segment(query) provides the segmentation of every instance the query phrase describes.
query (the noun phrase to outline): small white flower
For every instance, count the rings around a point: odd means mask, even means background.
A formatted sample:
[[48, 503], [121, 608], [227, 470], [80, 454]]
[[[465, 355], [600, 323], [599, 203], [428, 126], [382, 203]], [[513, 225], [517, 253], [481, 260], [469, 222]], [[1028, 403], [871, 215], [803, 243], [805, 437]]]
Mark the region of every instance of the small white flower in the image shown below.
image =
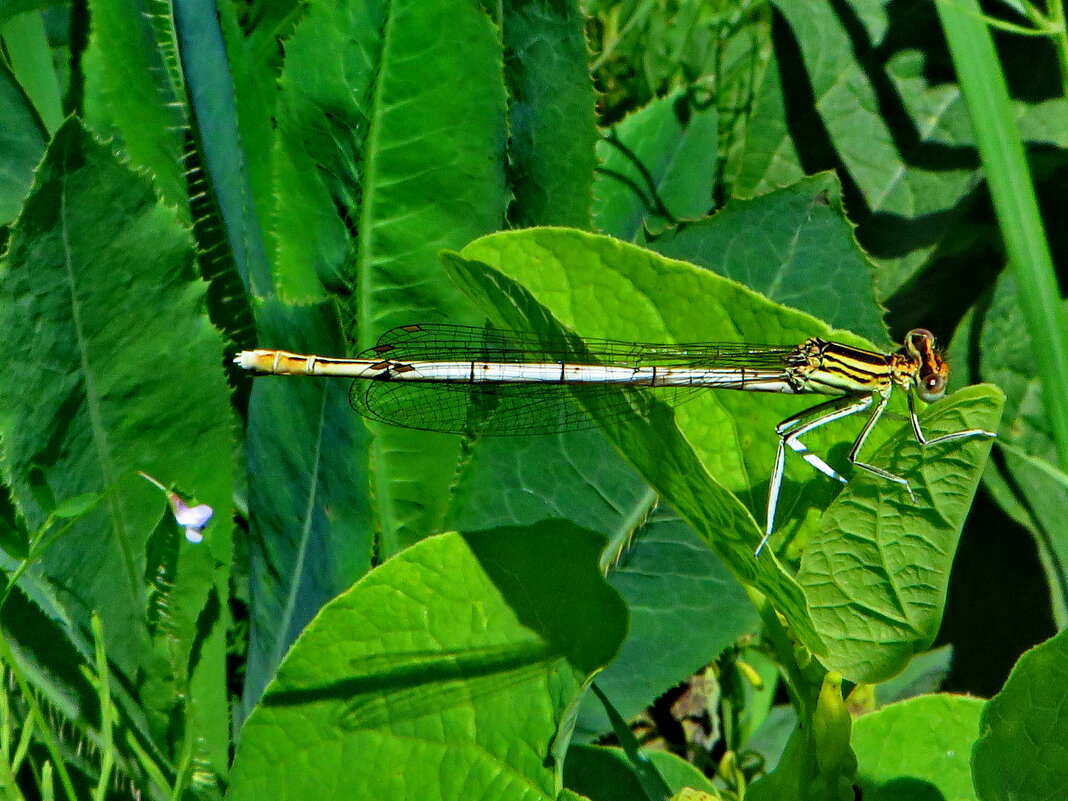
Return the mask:
[[210, 521], [214, 513], [213, 508], [205, 504], [189, 507], [175, 492], [171, 491], [160, 482], [144, 472], [139, 472], [141, 476], [165, 492], [172, 509], [176, 522], [185, 529], [186, 539], [191, 543], [195, 544], [203, 541], [203, 531]]
[[181, 498], [174, 492], [168, 492], [168, 498], [171, 504], [176, 521], [185, 528], [185, 536], [188, 541], [195, 544], [203, 540], [203, 530], [209, 523], [214, 513], [212, 507], [203, 504], [192, 507], [187, 506]]

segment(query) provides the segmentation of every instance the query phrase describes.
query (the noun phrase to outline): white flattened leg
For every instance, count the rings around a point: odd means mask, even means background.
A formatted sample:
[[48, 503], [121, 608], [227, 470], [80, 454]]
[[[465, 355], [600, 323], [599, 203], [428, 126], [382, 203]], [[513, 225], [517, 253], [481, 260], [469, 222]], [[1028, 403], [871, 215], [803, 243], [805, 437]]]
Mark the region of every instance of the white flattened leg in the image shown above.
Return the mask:
[[[817, 405], [781, 422], [776, 428], [779, 440], [774, 466], [769, 482], [769, 491], [765, 533], [753, 554], [757, 557], [772, 534], [785, 463], [785, 450], [787, 446], [818, 471], [845, 484], [846, 480], [820, 457], [810, 451], [799, 438], [814, 429], [865, 410], [871, 406], [873, 399], [871, 393], [860, 396], [847, 396]], [[881, 414], [881, 408], [876, 411]]]
[[926, 446], [943, 442], [979, 436], [984, 436], [990, 438], [997, 438], [997, 433], [979, 429], [970, 429], [951, 433], [928, 439], [922, 432], [915, 407], [915, 400], [913, 394], [909, 392], [908, 399], [910, 418], [916, 439], [922, 446]]
[[881, 395], [875, 409], [865, 424], [850, 450], [847, 458], [853, 465], [870, 473], [903, 486], [909, 494], [911, 500], [915, 502], [915, 496], [907, 479], [879, 467], [858, 460], [859, 452], [869, 435], [880, 418], [890, 399], [890, 390]]

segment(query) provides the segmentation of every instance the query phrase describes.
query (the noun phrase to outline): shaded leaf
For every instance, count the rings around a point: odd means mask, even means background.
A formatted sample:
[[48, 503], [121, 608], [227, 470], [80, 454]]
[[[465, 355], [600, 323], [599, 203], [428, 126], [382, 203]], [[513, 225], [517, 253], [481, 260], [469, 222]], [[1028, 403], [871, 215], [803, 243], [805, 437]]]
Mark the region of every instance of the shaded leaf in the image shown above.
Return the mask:
[[[568, 750], [564, 777], [567, 787], [594, 801], [627, 801], [650, 798], [643, 789], [633, 766], [622, 749], [593, 746], [575, 746]], [[687, 787], [696, 788], [711, 793], [715, 792], [713, 785], [696, 767], [674, 754], [662, 751], [650, 751], [645, 754], [652, 766], [662, 777], [671, 792], [676, 793]]]
[[[713, 660], [731, 643], [757, 626], [757, 614], [742, 586], [731, 575], [712, 549], [678, 517], [665, 510], [657, 510], [635, 533], [618, 560], [610, 568], [608, 578], [630, 608], [630, 629], [619, 655], [597, 678], [598, 685], [625, 719], [631, 719], [662, 694]], [[590, 696], [584, 702], [578, 730], [591, 737], [611, 730], [600, 704]]]
[[878, 706], [883, 706], [920, 695], [937, 693], [951, 670], [954, 646], [947, 644], [916, 655], [899, 675], [874, 687]]
[[733, 200], [710, 218], [685, 224], [654, 239], [648, 246], [664, 255], [698, 264], [742, 283], [774, 301], [809, 313], [836, 327], [850, 330], [882, 345], [889, 339], [883, 319], [883, 310], [875, 296], [871, 264], [858, 247], [842, 202], [841, 187], [834, 175], [826, 172], [751, 200]]
[[626, 241], [645, 240], [643, 228], [659, 231], [671, 221], [703, 217], [711, 209], [717, 162], [718, 116], [715, 107], [697, 108], [687, 94], [677, 92], [665, 98], [656, 99], [612, 128], [597, 148], [602, 163], [595, 185], [595, 220], [599, 231]]
[[1062, 633], [1026, 652], [1013, 669], [1001, 692], [987, 703], [980, 721], [980, 735], [972, 753], [973, 777], [979, 797], [985, 801], [1008, 801], [1021, 798], [1056, 798], [1064, 789], [1064, 777], [1068, 772], [1068, 756], [1063, 745], [1068, 739], [1068, 716], [1066, 710], [1068, 679], [1068, 633]]

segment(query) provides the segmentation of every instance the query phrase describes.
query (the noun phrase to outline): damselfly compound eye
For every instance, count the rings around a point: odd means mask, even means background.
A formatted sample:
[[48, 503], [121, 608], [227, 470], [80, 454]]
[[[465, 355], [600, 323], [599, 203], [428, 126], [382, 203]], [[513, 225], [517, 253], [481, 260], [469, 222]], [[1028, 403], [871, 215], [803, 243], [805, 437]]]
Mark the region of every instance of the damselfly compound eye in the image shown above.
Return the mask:
[[946, 389], [946, 376], [942, 374], [933, 374], [925, 377], [920, 388], [920, 396], [926, 402], [933, 402], [939, 400], [944, 396]]

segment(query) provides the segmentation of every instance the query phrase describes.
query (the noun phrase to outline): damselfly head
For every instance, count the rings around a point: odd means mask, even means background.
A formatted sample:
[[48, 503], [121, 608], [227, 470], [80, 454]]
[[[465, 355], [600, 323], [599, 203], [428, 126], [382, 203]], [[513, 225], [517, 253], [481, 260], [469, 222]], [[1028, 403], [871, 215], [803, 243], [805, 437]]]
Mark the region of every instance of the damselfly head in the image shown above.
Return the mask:
[[932, 402], [940, 399], [945, 394], [949, 368], [948, 362], [936, 347], [934, 335], [926, 329], [913, 329], [906, 335], [903, 350], [911, 362], [916, 365], [915, 388], [920, 397], [926, 402]]

